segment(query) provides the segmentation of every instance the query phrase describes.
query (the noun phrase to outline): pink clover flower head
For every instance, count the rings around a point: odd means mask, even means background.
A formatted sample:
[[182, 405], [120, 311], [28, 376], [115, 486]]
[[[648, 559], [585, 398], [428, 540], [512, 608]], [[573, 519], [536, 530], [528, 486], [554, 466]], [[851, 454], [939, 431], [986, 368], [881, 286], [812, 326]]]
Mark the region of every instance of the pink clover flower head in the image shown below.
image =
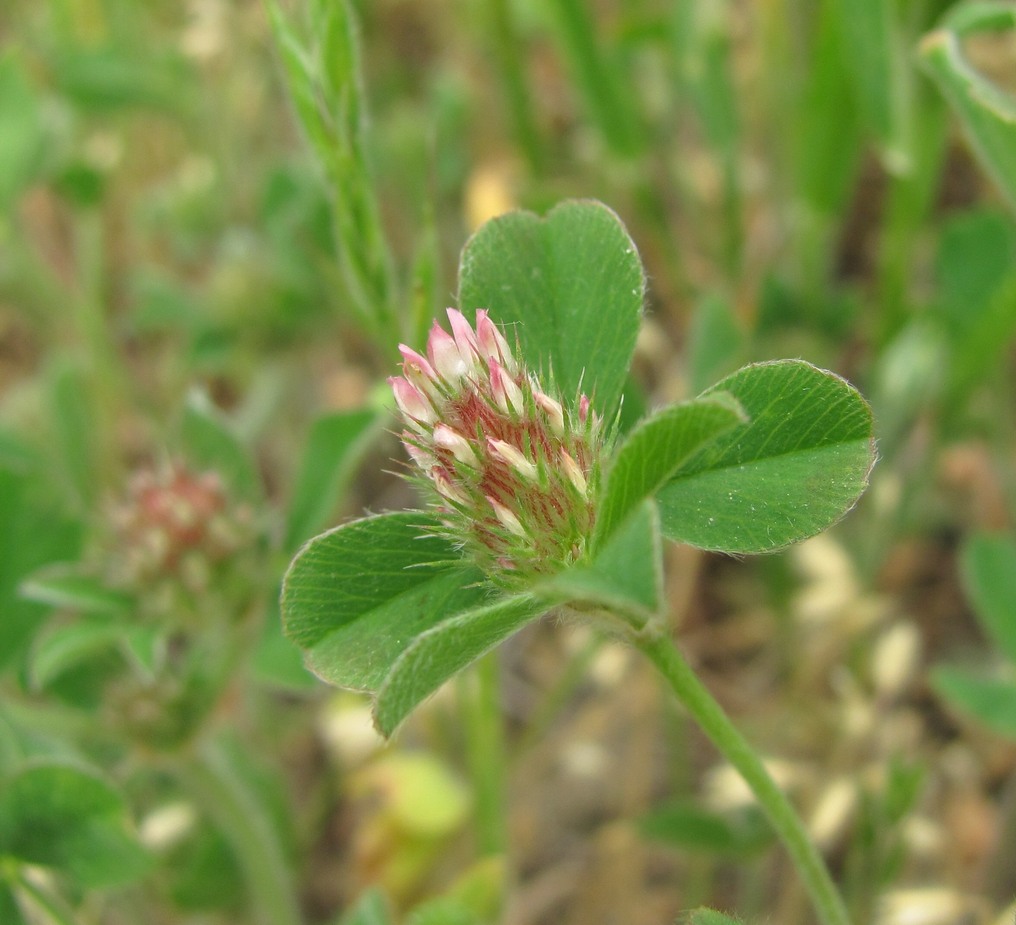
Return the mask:
[[551, 393], [516, 357], [505, 337], [485, 310], [477, 310], [475, 329], [460, 311], [448, 309], [451, 334], [435, 322], [429, 336], [425, 356], [401, 345], [403, 375], [389, 380], [405, 428], [401, 436], [413, 464], [416, 480], [426, 487], [443, 526], [443, 532], [500, 583], [510, 586], [557, 571], [584, 557], [595, 519], [594, 505], [610, 435], [585, 395], [578, 395], [570, 405]]
[[[239, 587], [251, 587], [250, 570], [258, 567], [259, 532], [252, 507], [236, 499], [218, 472], [197, 469], [179, 460], [159, 465], [146, 465], [134, 471], [124, 493], [109, 505], [106, 516], [103, 567], [103, 578], [113, 587], [137, 596], [137, 616], [172, 626], [201, 627], [207, 623], [209, 594], [215, 594], [239, 581]], [[246, 611], [245, 599], [237, 593], [237, 618]], [[220, 604], [214, 610], [220, 617], [231, 611]]]

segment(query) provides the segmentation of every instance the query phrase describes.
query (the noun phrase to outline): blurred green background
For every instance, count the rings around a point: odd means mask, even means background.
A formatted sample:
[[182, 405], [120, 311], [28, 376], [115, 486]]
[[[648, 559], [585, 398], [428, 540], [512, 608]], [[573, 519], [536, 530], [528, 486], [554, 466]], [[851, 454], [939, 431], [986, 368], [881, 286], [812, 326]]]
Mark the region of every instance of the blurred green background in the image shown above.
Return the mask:
[[[809, 922], [806, 905], [752, 807], [626, 649], [571, 626], [539, 625], [502, 651], [499, 705], [510, 762], [492, 782], [466, 717], [488, 693], [467, 677], [382, 750], [356, 697], [324, 691], [278, 630], [277, 589], [290, 555], [316, 532], [363, 511], [412, 507], [384, 395], [401, 340], [419, 348], [431, 320], [455, 300], [458, 251], [482, 221], [513, 207], [545, 211], [564, 197], [600, 198], [620, 215], [640, 249], [651, 287], [625, 415], [693, 394], [748, 360], [798, 356], [848, 376], [874, 403], [881, 459], [869, 495], [834, 533], [782, 555], [746, 562], [674, 549], [670, 593], [683, 646], [809, 817], [858, 921], [951, 923], [1011, 921], [1016, 833], [1016, 587], [1013, 336], [1016, 325], [1016, 51], [1011, 4], [900, 0], [416, 0], [253, 2], [221, 0], [5, 0], [0, 26], [0, 922], [117, 923], [660, 923], [704, 902], [783, 925]], [[505, 839], [493, 847], [476, 836], [478, 793], [500, 793]]]

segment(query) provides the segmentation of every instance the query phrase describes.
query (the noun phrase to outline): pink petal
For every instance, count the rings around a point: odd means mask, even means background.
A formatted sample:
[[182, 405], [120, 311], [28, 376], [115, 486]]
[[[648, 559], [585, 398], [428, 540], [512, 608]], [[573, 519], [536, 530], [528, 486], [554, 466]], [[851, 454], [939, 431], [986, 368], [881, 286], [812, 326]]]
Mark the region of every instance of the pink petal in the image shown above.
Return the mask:
[[435, 320], [429, 336], [427, 348], [428, 356], [433, 367], [444, 380], [451, 385], [455, 384], [467, 373], [474, 358], [473, 354], [463, 356], [455, 339], [445, 331]]
[[400, 344], [399, 349], [404, 359], [403, 370], [405, 378], [428, 395], [434, 395], [438, 376], [428, 360], [420, 354], [405, 345]]
[[497, 362], [493, 357], [488, 357], [488, 363], [492, 395], [498, 407], [505, 413], [509, 413], [509, 406], [517, 413], [522, 413], [524, 405], [522, 393], [518, 386], [511, 377]]
[[390, 377], [388, 381], [392, 388], [396, 403], [411, 426], [417, 423], [432, 424], [436, 419], [436, 415], [432, 406], [425, 396], [418, 388], [403, 377]]
[[452, 308], [448, 308], [447, 313], [455, 340], [460, 354], [464, 359], [480, 355], [480, 349], [473, 330], [468, 321], [462, 313]]
[[514, 366], [514, 360], [507, 342], [497, 327], [490, 319], [486, 310], [477, 310], [476, 319], [476, 336], [484, 357], [497, 359], [503, 366]]

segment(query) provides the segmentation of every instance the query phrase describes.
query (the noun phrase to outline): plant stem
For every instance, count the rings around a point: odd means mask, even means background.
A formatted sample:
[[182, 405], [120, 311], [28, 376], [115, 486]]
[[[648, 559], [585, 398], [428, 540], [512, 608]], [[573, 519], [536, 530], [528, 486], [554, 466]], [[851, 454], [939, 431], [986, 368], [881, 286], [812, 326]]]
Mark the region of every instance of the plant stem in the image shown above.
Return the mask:
[[178, 777], [229, 843], [236, 856], [247, 883], [249, 904], [254, 913], [254, 920], [265, 925], [301, 925], [302, 920], [289, 870], [276, 828], [257, 794], [250, 789], [242, 775], [234, 768], [227, 752], [217, 742], [209, 741], [200, 744], [174, 768]]
[[821, 857], [809, 837], [803, 823], [784, 794], [775, 784], [758, 756], [683, 658], [669, 634], [658, 627], [650, 627], [633, 637], [634, 644], [653, 662], [675, 695], [697, 722], [719, 751], [741, 775], [751, 789], [786, 848], [810, 896], [823, 925], [851, 925], [846, 907]]
[[480, 659], [472, 672], [474, 684], [465, 691], [464, 700], [468, 755], [476, 798], [476, 827], [480, 855], [487, 856], [503, 854], [506, 850], [505, 789], [504, 771], [506, 761], [501, 712], [499, 702], [499, 675], [496, 654], [492, 652]]

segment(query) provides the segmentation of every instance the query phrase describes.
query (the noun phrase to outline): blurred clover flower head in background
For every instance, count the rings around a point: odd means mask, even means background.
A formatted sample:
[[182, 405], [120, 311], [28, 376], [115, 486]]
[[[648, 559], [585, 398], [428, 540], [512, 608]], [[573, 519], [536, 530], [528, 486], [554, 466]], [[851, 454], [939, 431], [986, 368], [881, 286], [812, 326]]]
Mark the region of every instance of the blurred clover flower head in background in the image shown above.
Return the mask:
[[257, 532], [251, 507], [234, 501], [217, 471], [195, 471], [179, 461], [164, 466], [139, 468], [133, 475], [124, 496], [111, 507], [108, 524], [112, 529], [111, 545], [116, 554], [109, 557], [108, 579], [113, 586], [140, 595], [153, 610], [172, 612], [179, 616], [181, 594], [194, 599], [208, 594], [213, 583], [221, 584], [226, 571], [232, 571], [257, 542]]
[[432, 494], [447, 536], [503, 585], [553, 573], [584, 557], [595, 516], [594, 503], [610, 434], [584, 394], [579, 396], [573, 410], [540, 384], [539, 378], [516, 359], [503, 335], [484, 310], [477, 310], [475, 329], [461, 312], [448, 308], [451, 335], [436, 320], [428, 338], [426, 357], [401, 344], [403, 375], [389, 379], [405, 428], [400, 436], [424, 484]]

